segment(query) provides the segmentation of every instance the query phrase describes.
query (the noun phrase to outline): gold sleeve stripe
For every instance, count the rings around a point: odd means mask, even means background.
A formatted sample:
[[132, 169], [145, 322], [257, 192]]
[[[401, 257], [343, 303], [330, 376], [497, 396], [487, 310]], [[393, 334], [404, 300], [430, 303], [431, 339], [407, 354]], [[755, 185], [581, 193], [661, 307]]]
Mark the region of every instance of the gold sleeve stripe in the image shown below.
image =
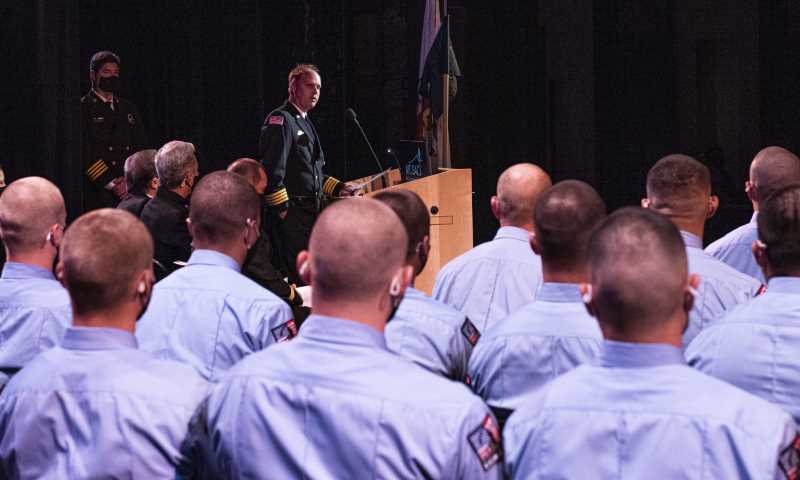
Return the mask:
[[323, 191], [325, 195], [331, 196], [336, 187], [340, 182], [336, 179], [332, 177], [328, 177], [328, 178], [323, 186]]
[[91, 181], [95, 181], [97, 179], [102, 175], [110, 169], [106, 165], [102, 165], [99, 170], [94, 171], [94, 173], [89, 173], [89, 177]]
[[285, 202], [289, 200], [288, 194], [285, 188], [266, 196], [267, 202], [270, 206], [278, 205]]
[[91, 175], [102, 169], [102, 167], [106, 166], [104, 161], [103, 160], [99, 160], [94, 163], [87, 169], [87, 174]]
[[290, 288], [289, 301], [291, 302], [295, 299], [296, 295], [296, 292], [295, 287], [293, 284], [289, 284]]

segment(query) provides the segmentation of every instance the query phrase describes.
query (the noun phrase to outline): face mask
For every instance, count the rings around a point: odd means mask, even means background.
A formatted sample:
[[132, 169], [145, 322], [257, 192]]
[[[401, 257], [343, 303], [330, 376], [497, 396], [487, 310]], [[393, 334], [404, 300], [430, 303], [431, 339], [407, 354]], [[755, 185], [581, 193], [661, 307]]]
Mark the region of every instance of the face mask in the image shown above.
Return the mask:
[[98, 77], [98, 89], [108, 92], [113, 93], [118, 89], [119, 77], [115, 76], [109, 77]]

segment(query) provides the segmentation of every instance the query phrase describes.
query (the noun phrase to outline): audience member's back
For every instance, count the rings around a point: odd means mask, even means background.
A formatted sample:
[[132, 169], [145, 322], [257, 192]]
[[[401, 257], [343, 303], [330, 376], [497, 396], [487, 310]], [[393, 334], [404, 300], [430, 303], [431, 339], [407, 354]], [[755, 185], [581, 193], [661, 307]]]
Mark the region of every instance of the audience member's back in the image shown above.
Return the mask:
[[43, 178], [29, 177], [14, 181], [0, 198], [0, 231], [8, 256], [0, 277], [0, 371], [7, 374], [23, 366], [38, 353], [59, 343], [71, 319], [70, 301], [67, 292], [58, 282], [51, 271], [65, 225], [66, 213], [63, 199], [57, 187]]
[[158, 181], [155, 166], [155, 157], [157, 153], [155, 150], [142, 150], [135, 153], [126, 159], [124, 167], [125, 180], [127, 189], [127, 196], [118, 204], [116, 208], [127, 211], [137, 217], [140, 217], [145, 205], [155, 196], [158, 186]]
[[783, 467], [796, 468], [798, 456], [795, 425], [790, 416], [776, 407], [730, 385], [693, 370], [684, 363], [680, 340], [691, 306], [691, 288], [699, 281], [695, 275], [689, 278], [685, 250], [678, 232], [666, 218], [643, 209], [626, 208], [611, 215], [594, 235], [590, 245], [590, 286], [582, 286], [589, 308], [597, 318], [606, 339], [598, 366], [583, 365], [552, 381], [511, 416], [504, 431], [507, 465], [511, 478], [598, 478], [602, 479], [683, 478], [781, 478]]
[[189, 217], [189, 227], [195, 248], [186, 266], [174, 272], [157, 284], [148, 310], [137, 326], [137, 336], [142, 349], [153, 353], [158, 357], [190, 363], [205, 379], [215, 380], [242, 358], [269, 345], [292, 338], [297, 333], [289, 305], [239, 272], [248, 250], [258, 238], [260, 210], [256, 193], [244, 178], [233, 173], [221, 171], [210, 174], [199, 182], [192, 196]]
[[491, 201], [492, 209], [501, 226], [493, 240], [478, 246], [453, 260], [443, 267], [437, 275], [433, 297], [463, 312], [482, 332], [514, 311], [533, 300], [542, 281], [541, 260], [530, 248], [530, 236], [533, 229], [533, 211], [538, 195], [551, 185], [549, 176], [537, 166], [530, 164], [517, 164], [506, 170], [498, 179], [497, 194]]
[[758, 236], [761, 240], [757, 247], [756, 256], [769, 282], [765, 294], [731, 311], [719, 322], [699, 334], [687, 348], [686, 356], [692, 366], [759, 396], [784, 408], [800, 422], [800, 363], [797, 358], [797, 349], [800, 345], [800, 248], [800, 187], [789, 187], [776, 193], [761, 203], [758, 218]]

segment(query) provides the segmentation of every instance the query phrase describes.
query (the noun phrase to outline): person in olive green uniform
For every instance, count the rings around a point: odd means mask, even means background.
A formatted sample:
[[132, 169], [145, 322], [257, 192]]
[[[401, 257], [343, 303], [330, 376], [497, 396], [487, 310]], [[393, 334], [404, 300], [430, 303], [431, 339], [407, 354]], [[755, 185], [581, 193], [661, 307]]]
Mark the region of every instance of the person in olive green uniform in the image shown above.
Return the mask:
[[130, 155], [147, 147], [147, 139], [141, 117], [136, 106], [131, 102], [116, 95], [119, 82], [120, 60], [116, 54], [102, 50], [91, 57], [89, 74], [93, 88], [81, 100], [82, 136], [82, 160], [84, 172], [84, 211], [114, 206], [127, 195], [123, 171], [125, 159]]
[[327, 197], [352, 196], [357, 190], [354, 185], [345, 183], [323, 173], [324, 155], [319, 136], [308, 114], [316, 105], [320, 96], [322, 84], [318, 69], [311, 64], [300, 64], [289, 72], [288, 85], [289, 97], [287, 101], [268, 115], [262, 127], [259, 142], [259, 154], [268, 174], [267, 202], [270, 208], [275, 226], [275, 243], [280, 251], [281, 266], [289, 272], [289, 281], [298, 285], [303, 283], [296, 271], [296, 256], [301, 251], [307, 249], [312, 227]]

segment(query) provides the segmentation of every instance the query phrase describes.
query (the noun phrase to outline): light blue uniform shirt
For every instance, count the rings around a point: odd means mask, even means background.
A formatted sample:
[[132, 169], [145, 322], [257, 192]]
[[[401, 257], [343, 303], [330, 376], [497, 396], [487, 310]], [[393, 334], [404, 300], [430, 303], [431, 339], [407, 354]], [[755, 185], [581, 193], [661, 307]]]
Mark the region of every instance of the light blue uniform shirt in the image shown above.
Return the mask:
[[14, 262], [8, 262], [4, 265], [0, 279], [0, 368], [20, 368], [40, 352], [59, 344], [64, 332], [71, 324], [71, 303], [68, 293], [55, 278], [51, 271], [35, 266]]
[[501, 227], [492, 241], [480, 245], [452, 260], [441, 269], [437, 275], [433, 293], [433, 297], [461, 311], [473, 322], [480, 332], [484, 332], [494, 324], [533, 300], [542, 281], [542, 269], [540, 257], [534, 253], [530, 245], [530, 232], [517, 227]]
[[181, 361], [193, 365], [204, 378], [213, 381], [245, 356], [278, 342], [290, 339], [297, 333], [289, 306], [278, 297], [241, 274], [238, 265], [233, 258], [215, 251], [199, 249], [193, 252], [186, 266], [174, 272], [155, 285], [150, 305], [137, 326], [136, 335], [142, 350], [154, 353], [159, 358]]
[[719, 320], [725, 313], [737, 305], [747, 302], [758, 294], [762, 286], [757, 280], [736, 270], [711, 256], [702, 249], [702, 239], [688, 232], [680, 231], [686, 246], [689, 273], [700, 275], [700, 284], [698, 288], [693, 307], [689, 314], [689, 324], [683, 336], [684, 346], [688, 345], [697, 334], [714, 322]]
[[137, 349], [134, 336], [127, 331], [111, 328], [69, 328], [61, 345], [38, 356], [10, 381], [0, 398], [0, 460], [5, 478], [85, 479], [90, 478], [174, 478], [176, 467], [185, 460], [178, 449], [186, 436], [190, 419], [207, 392], [207, 383], [188, 366], [156, 359]]
[[793, 415], [796, 421], [800, 422], [800, 328], [800, 278], [777, 277], [770, 280], [765, 294], [731, 311], [719, 322], [700, 333], [687, 348], [685, 353], [689, 364], [703, 372], [728, 382], [780, 406]]
[[750, 222], [735, 229], [706, 247], [706, 252], [740, 272], [755, 278], [763, 284], [765, 281], [763, 274], [752, 253], [752, 242], [758, 239], [757, 224], [757, 212], [753, 214]]
[[434, 373], [453, 380], [462, 381], [466, 379], [467, 366], [474, 345], [482, 335], [462, 313], [436, 300], [413, 288], [408, 288], [402, 301], [395, 315], [387, 325], [385, 331], [386, 342], [389, 350], [413, 362]]
[[396, 479], [426, 478], [445, 479], [467, 479], [500, 478], [502, 470], [499, 460], [500, 437], [496, 424], [487, 407], [463, 385], [437, 376], [388, 351], [383, 334], [368, 326], [348, 320], [313, 315], [306, 320], [297, 339], [249, 356], [234, 368], [214, 387], [208, 403], [208, 423], [216, 460], [223, 478]]
[[599, 366], [583, 365], [563, 375], [538, 392], [510, 417], [504, 431], [507, 470], [511, 478], [616, 479], [770, 479], [785, 478], [779, 466], [781, 451], [795, 439], [796, 433], [792, 418], [777, 407], [726, 383], [696, 371], [686, 365], [680, 349], [665, 344], [631, 344], [605, 341]]
[[514, 410], [531, 394], [541, 388], [549, 381], [581, 364], [594, 361], [599, 355], [602, 342], [602, 334], [596, 320], [588, 314], [577, 284], [544, 283], [535, 300], [489, 330], [480, 341], [474, 351], [469, 366], [469, 373], [474, 391], [492, 407]]

